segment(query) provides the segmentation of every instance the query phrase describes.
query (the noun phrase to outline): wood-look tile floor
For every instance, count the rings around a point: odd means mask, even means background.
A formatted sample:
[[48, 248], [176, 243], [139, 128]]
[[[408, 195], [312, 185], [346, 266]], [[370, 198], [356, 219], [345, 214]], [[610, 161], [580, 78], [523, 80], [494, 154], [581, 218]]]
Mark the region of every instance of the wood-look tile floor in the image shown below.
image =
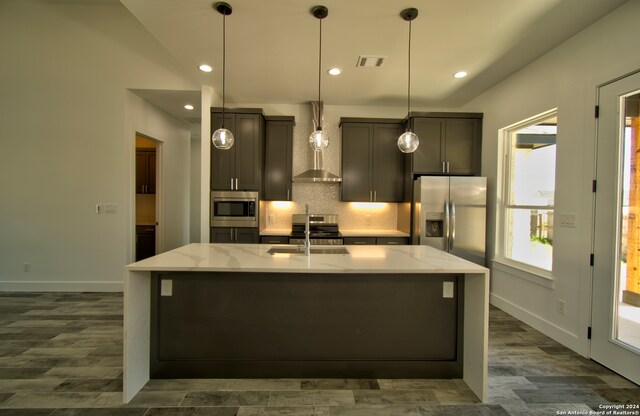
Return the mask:
[[598, 364], [582, 357], [493, 306], [490, 312], [489, 403], [481, 405], [462, 380], [414, 380], [378, 379], [366, 380], [322, 379], [229, 379], [151, 380], [128, 405], [122, 405], [122, 293], [0, 293], [0, 416], [16, 415], [53, 416], [173, 416], [193, 415], [238, 416], [350, 416], [405, 415], [518, 416], [572, 414], [597, 414], [600, 405], [614, 403], [640, 404], [640, 388]]

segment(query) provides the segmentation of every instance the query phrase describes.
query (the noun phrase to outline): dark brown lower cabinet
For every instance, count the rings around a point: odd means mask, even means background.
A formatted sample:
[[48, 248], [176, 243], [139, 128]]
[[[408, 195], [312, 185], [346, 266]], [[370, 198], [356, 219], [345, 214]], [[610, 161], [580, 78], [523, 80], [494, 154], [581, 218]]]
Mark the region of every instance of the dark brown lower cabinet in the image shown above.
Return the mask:
[[211, 227], [210, 240], [211, 243], [233, 243], [256, 244], [260, 242], [259, 232], [258, 228], [228, 227]]
[[344, 245], [410, 245], [409, 237], [344, 237], [343, 239]]
[[155, 226], [152, 225], [146, 226], [137, 225], [136, 228], [136, 261], [138, 261], [151, 257], [155, 255], [155, 243], [156, 239], [155, 232]]
[[260, 239], [260, 243], [263, 244], [289, 244], [289, 236], [261, 236]]
[[[153, 272], [152, 277], [151, 302], [151, 378], [245, 377], [426, 378], [462, 378], [462, 352], [464, 276], [452, 274], [371, 274], [192, 272]], [[172, 287], [170, 296], [161, 296], [161, 284]], [[443, 297], [444, 286], [454, 286], [452, 297]]]

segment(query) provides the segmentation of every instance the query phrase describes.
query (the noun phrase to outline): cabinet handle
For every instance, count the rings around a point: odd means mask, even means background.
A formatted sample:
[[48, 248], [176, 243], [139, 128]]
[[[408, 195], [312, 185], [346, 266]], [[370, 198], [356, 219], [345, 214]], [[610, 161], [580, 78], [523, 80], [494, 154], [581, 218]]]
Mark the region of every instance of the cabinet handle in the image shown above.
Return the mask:
[[355, 241], [354, 244], [357, 245], [366, 245], [366, 242], [360, 241]]
[[447, 171], [447, 173], [450, 173], [450, 163], [448, 160], [446, 163]]
[[235, 178], [235, 190], [238, 190], [238, 178]]
[[393, 241], [389, 241], [385, 244], [390, 245], [397, 245], [400, 243], [398, 242]]
[[231, 182], [230, 189], [233, 190], [234, 190], [234, 183], [233, 178], [230, 178]]
[[377, 202], [377, 191], [374, 191], [374, 197], [373, 201], [376, 202]]
[[290, 200], [290, 189], [287, 189], [287, 198], [285, 199]]
[[230, 228], [230, 239], [233, 243], [234, 238], [233, 240], [233, 228]]
[[373, 201], [372, 192], [370, 189], [370, 202], [372, 202]]
[[444, 160], [442, 163], [442, 172], [445, 173], [446, 173], [446, 163]]

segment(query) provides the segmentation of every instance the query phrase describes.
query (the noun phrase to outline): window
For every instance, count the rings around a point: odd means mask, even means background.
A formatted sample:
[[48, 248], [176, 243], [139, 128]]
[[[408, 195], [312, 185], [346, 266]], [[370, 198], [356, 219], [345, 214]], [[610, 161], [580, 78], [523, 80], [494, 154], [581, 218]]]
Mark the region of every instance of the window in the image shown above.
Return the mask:
[[557, 119], [557, 110], [553, 110], [502, 130], [505, 161], [502, 172], [503, 186], [500, 211], [500, 230], [499, 237], [502, 241], [498, 245], [498, 257], [520, 263], [550, 272], [552, 267], [555, 177]]

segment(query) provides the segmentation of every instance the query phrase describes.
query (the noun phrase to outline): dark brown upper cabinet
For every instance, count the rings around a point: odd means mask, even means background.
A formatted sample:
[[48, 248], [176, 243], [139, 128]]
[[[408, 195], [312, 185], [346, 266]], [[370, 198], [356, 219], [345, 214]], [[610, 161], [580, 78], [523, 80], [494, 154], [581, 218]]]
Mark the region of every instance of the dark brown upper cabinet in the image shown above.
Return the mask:
[[156, 194], [156, 149], [144, 150], [137, 149], [136, 152], [136, 194]]
[[341, 118], [342, 134], [342, 173], [341, 200], [355, 202], [402, 202], [403, 182], [403, 153], [397, 148], [397, 140], [402, 131], [402, 121], [393, 119], [375, 119]]
[[286, 201], [292, 201], [292, 156], [293, 128], [295, 124], [295, 119], [291, 116], [266, 116], [265, 166], [264, 179], [264, 189], [263, 200]]
[[412, 174], [469, 175], [480, 175], [481, 149], [482, 113], [411, 113], [410, 121], [413, 131], [418, 135], [420, 142], [418, 149], [412, 154]]
[[[232, 148], [227, 150], [220, 150], [211, 145], [211, 190], [232, 190], [259, 191], [262, 177], [263, 161], [262, 153], [264, 145], [264, 118], [260, 109], [242, 109], [240, 110], [225, 110], [224, 121], [224, 127], [232, 132], [235, 140]], [[222, 110], [218, 108], [213, 108], [211, 116], [211, 134], [222, 126]]]

